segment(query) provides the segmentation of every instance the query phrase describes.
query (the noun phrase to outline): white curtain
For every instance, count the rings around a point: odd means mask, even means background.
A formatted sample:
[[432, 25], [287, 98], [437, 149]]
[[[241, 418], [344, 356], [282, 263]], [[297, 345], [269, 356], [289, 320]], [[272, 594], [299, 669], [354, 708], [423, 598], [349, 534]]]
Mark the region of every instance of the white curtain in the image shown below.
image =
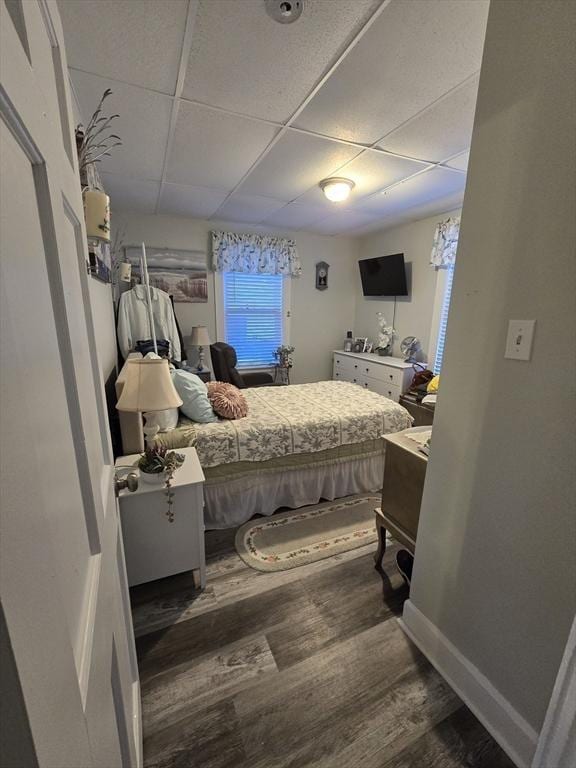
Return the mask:
[[454, 265], [455, 261], [458, 242], [460, 223], [460, 218], [450, 218], [437, 224], [435, 232], [433, 245], [430, 257], [430, 264], [436, 267], [445, 267]]
[[301, 265], [294, 240], [254, 234], [240, 234], [228, 232], [218, 232], [212, 231], [212, 264], [215, 271], [239, 272], [255, 274], [269, 274], [295, 277], [301, 274]]

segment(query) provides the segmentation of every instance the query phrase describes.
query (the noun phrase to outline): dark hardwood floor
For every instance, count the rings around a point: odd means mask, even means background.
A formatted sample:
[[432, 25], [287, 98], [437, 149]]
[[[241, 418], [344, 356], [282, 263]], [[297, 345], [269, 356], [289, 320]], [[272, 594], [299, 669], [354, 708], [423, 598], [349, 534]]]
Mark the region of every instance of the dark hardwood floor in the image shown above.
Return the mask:
[[149, 768], [413, 768], [514, 768], [508, 758], [405, 635], [396, 621], [408, 592], [393, 564], [397, 546], [389, 545], [384, 562], [384, 576], [374, 571], [373, 545], [287, 572], [261, 573], [248, 568], [234, 552], [233, 531], [207, 533], [208, 587], [202, 594], [196, 593], [188, 573], [132, 589], [131, 594], [141, 677], [144, 739], [144, 764]]

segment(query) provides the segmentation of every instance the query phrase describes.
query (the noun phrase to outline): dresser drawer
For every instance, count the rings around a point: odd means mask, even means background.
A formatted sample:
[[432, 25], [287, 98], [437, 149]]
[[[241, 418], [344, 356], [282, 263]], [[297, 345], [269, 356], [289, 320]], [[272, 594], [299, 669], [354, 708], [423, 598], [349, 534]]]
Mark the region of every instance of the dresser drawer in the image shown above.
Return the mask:
[[361, 377], [361, 383], [363, 387], [368, 389], [395, 401], [398, 402], [402, 393], [401, 388], [392, 384], [388, 384], [380, 380], [367, 377]]
[[357, 358], [355, 358], [348, 356], [335, 354], [333, 359], [334, 361], [334, 371], [341, 371], [339, 372], [347, 371], [350, 373], [359, 373], [362, 366], [362, 361]]
[[404, 369], [397, 368], [383, 364], [362, 361], [361, 368], [361, 374], [370, 378], [373, 378], [386, 383], [386, 384], [401, 388], [403, 384]]
[[352, 381], [354, 374], [350, 371], [340, 366], [335, 365], [333, 372], [333, 380], [346, 381]]

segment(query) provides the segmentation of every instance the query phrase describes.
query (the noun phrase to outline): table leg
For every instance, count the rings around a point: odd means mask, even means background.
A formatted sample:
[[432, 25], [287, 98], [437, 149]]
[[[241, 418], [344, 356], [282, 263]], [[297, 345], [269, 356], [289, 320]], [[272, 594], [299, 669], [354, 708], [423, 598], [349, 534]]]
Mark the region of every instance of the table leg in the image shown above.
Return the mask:
[[382, 569], [382, 562], [386, 549], [387, 540], [386, 537], [386, 530], [377, 514], [376, 519], [376, 528], [378, 535], [378, 547], [374, 557], [375, 567], [378, 571]]

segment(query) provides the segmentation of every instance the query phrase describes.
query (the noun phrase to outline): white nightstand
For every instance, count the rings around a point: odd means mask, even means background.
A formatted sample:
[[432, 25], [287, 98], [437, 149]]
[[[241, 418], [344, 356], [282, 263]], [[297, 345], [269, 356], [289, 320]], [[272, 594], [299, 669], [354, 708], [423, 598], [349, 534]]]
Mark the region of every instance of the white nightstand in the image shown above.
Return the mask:
[[[199, 587], [204, 589], [206, 581], [204, 540], [203, 495], [204, 475], [194, 447], [177, 450], [186, 457], [182, 466], [176, 471], [172, 480], [174, 521], [170, 523], [166, 516], [167, 501], [163, 485], [148, 484], [140, 480], [138, 489], [134, 492], [122, 490], [119, 495], [120, 514], [129, 586], [132, 586], [189, 570], [196, 571], [195, 578]], [[136, 467], [139, 454], [118, 457], [116, 464], [119, 476], [124, 478], [129, 471], [139, 471]]]

